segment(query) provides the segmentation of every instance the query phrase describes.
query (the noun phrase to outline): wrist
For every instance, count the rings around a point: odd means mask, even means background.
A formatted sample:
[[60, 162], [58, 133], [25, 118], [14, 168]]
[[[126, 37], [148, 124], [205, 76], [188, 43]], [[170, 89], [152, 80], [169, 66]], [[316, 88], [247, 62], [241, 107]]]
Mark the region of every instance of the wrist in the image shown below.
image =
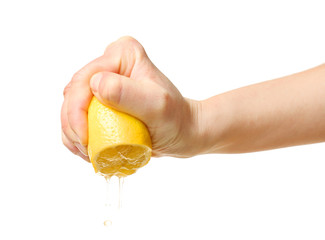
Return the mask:
[[205, 100], [196, 102], [197, 114], [196, 133], [197, 151], [197, 155], [201, 154], [218, 153], [224, 153], [226, 148], [231, 142], [231, 127], [234, 123], [233, 111], [229, 99], [223, 94], [221, 94]]
[[186, 133], [184, 139], [185, 152], [184, 157], [192, 157], [197, 155], [204, 154], [206, 146], [205, 147], [204, 135], [205, 129], [204, 129], [202, 109], [203, 108], [202, 101], [192, 100], [194, 99], [187, 99], [186, 97], [185, 101], [186, 100], [188, 106], [189, 112], [189, 117], [184, 121], [187, 123], [185, 127], [186, 131]]

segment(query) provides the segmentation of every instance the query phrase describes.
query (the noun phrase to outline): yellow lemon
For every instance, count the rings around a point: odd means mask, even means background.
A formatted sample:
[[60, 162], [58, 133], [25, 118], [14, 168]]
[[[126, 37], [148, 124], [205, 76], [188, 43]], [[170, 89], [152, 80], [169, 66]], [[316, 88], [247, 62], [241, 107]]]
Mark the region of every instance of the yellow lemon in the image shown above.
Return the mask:
[[143, 122], [125, 113], [120, 112], [104, 105], [95, 97], [93, 97], [88, 110], [88, 153], [92, 164], [96, 173], [109, 177], [113, 176], [124, 177], [134, 173], [149, 162], [151, 155], [151, 141], [149, 132]]

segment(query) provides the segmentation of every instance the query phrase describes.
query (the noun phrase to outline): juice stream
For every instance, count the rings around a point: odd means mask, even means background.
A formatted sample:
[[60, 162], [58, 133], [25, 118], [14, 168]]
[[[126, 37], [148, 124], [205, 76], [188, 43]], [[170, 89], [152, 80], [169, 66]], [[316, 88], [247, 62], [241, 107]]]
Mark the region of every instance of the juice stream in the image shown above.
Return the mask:
[[106, 180], [106, 185], [107, 189], [106, 190], [106, 201], [105, 205], [107, 218], [104, 222], [105, 227], [106, 226], [111, 226], [113, 221], [117, 216], [122, 206], [122, 198], [124, 181], [124, 177], [116, 177], [116, 178], [109, 176], [104, 176]]

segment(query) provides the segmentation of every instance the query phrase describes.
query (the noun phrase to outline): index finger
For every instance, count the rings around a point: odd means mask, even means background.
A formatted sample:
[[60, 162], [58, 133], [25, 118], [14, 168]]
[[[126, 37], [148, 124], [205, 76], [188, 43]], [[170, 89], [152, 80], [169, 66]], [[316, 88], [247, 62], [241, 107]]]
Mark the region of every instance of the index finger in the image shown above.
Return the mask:
[[94, 74], [98, 72], [105, 71], [117, 72], [119, 68], [119, 62], [116, 56], [110, 56], [104, 55], [89, 63], [76, 73], [71, 80], [71, 84], [69, 92], [67, 95], [67, 99], [64, 100], [68, 102], [67, 111], [67, 115], [68, 122], [72, 130], [75, 134], [80, 143], [85, 146], [87, 145], [88, 137], [87, 127], [88, 125], [87, 117], [89, 104], [92, 98], [93, 94], [89, 87], [89, 83], [90, 79]]
[[[88, 123], [87, 119], [88, 109], [93, 94], [89, 86], [90, 79], [95, 73], [105, 71], [116, 73], [125, 72], [125, 74], [131, 74], [134, 64], [134, 51], [133, 47], [134, 45], [140, 48], [135, 40], [131, 38], [125, 37], [109, 45], [104, 54], [104, 55], [92, 61], [75, 74], [72, 79], [69, 94], [67, 94], [67, 117], [69, 125], [78, 140], [82, 145], [86, 146], [88, 141]], [[127, 47], [132, 46], [131, 50]]]

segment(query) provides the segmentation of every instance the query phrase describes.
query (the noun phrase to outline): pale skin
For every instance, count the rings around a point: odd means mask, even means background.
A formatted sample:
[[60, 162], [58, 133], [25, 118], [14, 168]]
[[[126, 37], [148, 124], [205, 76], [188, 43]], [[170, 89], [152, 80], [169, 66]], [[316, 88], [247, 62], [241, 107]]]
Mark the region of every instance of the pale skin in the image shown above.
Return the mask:
[[103, 55], [89, 63], [76, 73], [64, 91], [64, 100], [61, 112], [62, 136], [63, 143], [70, 151], [88, 161], [87, 150], [88, 135], [87, 130], [87, 110], [92, 96], [96, 96], [102, 103], [134, 116], [144, 122], [148, 128], [152, 139], [153, 147], [152, 152], [155, 157], [167, 156], [178, 157], [190, 157], [202, 154], [217, 153], [239, 153], [252, 152], [320, 142], [325, 141], [325, 64], [291, 75], [245, 87], [221, 94], [202, 101], [197, 101], [183, 97], [177, 89], [168, 79], [150, 60], [141, 44], [131, 37], [123, 37], [107, 47]]

